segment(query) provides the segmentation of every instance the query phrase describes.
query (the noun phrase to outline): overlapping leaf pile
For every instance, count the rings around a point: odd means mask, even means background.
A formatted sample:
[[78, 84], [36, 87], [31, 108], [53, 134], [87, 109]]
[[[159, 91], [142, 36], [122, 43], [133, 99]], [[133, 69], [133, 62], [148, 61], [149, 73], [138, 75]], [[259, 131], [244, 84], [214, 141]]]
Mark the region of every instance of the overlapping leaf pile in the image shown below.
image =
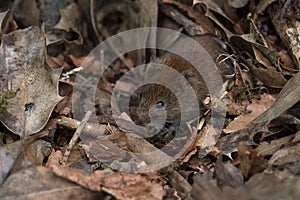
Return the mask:
[[[96, 199], [114, 197], [118, 199], [262, 199], [299, 199], [300, 139], [299, 93], [300, 23], [300, 1], [266, 0], [257, 1], [251, 0], [195, 0], [177, 1], [173, 0], [101, 1], [85, 1], [35, 0], [19, 1], [0, 2], [1, 45], [0, 50], [0, 119], [2, 123], [0, 130], [0, 199], [52, 199], [56, 197], [67, 199]], [[84, 141], [75, 141], [69, 158], [63, 167], [60, 163], [63, 153], [69, 151], [68, 143], [81, 126], [79, 121], [73, 119], [72, 110], [81, 108], [72, 108], [72, 100], [77, 101], [85, 98], [72, 92], [75, 74], [80, 68], [84, 60], [90, 64], [87, 73], [95, 73], [94, 69], [102, 63], [88, 55], [89, 51], [104, 40], [122, 31], [139, 27], [155, 27], [158, 26], [180, 31], [190, 36], [209, 34], [218, 37], [223, 50], [215, 61], [221, 63], [225, 61], [233, 66], [235, 74], [227, 74], [226, 79], [224, 101], [227, 106], [226, 121], [220, 138], [216, 139], [214, 129], [203, 118], [184, 147], [176, 156], [176, 163], [157, 172], [137, 173], [159, 164], [156, 160], [168, 158], [161, 151], [153, 157], [137, 156], [136, 152], [152, 151], [156, 149], [154, 145], [133, 134], [145, 132], [143, 128], [131, 130], [129, 116], [120, 116], [121, 126], [117, 126], [111, 115], [111, 94], [118, 79], [131, 68], [147, 61], [157, 52], [152, 49], [143, 49], [120, 56], [105, 72], [98, 85], [98, 92], [94, 103], [99, 123], [88, 123], [82, 130], [89, 137]], [[118, 45], [110, 44], [111, 51], [118, 54], [126, 42], [120, 41]], [[130, 83], [120, 82], [124, 89], [130, 87]], [[90, 82], [87, 77], [81, 77], [83, 82]], [[82, 101], [82, 106], [90, 103]], [[127, 170], [133, 173], [118, 172]], [[87, 90], [84, 95], [92, 94]], [[177, 38], [168, 38], [171, 42]], [[144, 162], [150, 164], [145, 167]]]

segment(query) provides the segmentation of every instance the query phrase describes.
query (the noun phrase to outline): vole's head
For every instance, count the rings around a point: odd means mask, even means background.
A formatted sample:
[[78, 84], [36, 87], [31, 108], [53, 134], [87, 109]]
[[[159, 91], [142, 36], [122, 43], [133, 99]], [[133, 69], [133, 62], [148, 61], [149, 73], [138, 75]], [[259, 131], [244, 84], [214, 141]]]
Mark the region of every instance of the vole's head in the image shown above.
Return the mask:
[[175, 95], [167, 88], [161, 85], [157, 84], [147, 84], [137, 89], [133, 95], [130, 101], [130, 115], [134, 122], [138, 125], [159, 124], [164, 122], [173, 123], [180, 120], [180, 105]]

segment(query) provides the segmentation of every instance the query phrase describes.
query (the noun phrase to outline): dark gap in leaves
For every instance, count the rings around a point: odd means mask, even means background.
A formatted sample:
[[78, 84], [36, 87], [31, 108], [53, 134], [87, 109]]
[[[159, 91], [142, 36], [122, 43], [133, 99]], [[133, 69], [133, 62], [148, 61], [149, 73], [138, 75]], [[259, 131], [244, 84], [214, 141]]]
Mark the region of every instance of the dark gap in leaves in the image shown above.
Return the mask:
[[66, 39], [69, 41], [75, 41], [79, 39], [80, 37], [76, 32], [72, 31], [68, 32], [66, 34]]
[[264, 134], [265, 133], [259, 132], [257, 133], [253, 136], [253, 141], [258, 144], [260, 143]]
[[280, 139], [280, 138], [295, 134], [295, 132], [290, 129], [284, 128], [286, 129], [284, 129], [278, 133], [277, 134], [273, 134], [269, 136], [266, 136], [264, 139], [263, 137], [263, 141], [270, 141]]

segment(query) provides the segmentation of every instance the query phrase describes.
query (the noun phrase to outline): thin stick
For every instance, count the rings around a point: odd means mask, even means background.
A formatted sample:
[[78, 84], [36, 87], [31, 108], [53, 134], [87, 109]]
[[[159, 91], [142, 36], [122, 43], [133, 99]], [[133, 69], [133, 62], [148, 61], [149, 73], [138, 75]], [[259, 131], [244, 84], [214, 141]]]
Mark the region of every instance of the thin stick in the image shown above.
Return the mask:
[[[96, 24], [94, 11], [95, 7], [95, 0], [90, 0], [90, 15], [92, 26], [97, 38], [98, 42], [101, 43], [102, 41], [102, 39], [100, 35], [101, 34], [104, 38], [105, 39], [109, 38], [109, 34], [106, 28], [100, 23], [98, 24], [99, 28], [99, 30], [98, 32], [98, 28]], [[118, 55], [119, 55], [119, 58], [129, 69], [133, 67], [133, 65], [125, 59], [124, 55], [122, 55], [116, 46], [109, 40], [107, 40], [107, 43], [112, 50]], [[100, 31], [100, 34], [99, 32]]]
[[74, 134], [69, 143], [65, 152], [63, 156], [60, 160], [60, 164], [65, 165], [70, 155], [71, 151], [75, 145], [76, 142], [80, 136], [81, 133], [86, 124], [90, 117], [92, 113], [90, 110], [88, 110], [83, 118], [81, 122], [77, 128]]
[[90, 15], [92, 27], [94, 31], [97, 38], [98, 42], [102, 42], [102, 39], [100, 39], [101, 37], [97, 29], [96, 23], [95, 20], [94, 16], [95, 18], [94, 12], [95, 6], [95, 2], [94, 0], [90, 0]]

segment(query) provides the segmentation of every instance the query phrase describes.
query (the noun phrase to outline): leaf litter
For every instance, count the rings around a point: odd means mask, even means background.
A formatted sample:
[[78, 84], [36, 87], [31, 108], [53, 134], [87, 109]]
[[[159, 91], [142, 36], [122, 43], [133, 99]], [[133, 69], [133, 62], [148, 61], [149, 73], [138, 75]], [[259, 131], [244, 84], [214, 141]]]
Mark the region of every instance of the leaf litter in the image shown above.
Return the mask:
[[[257, 2], [253, 1], [231, 1], [227, 0], [215, 1], [200, 0], [188, 1], [141, 1], [55, 1], [45, 0], [25, 2], [16, 0], [9, 3], [0, 2], [1, 45], [0, 50], [0, 71], [1, 83], [0, 120], [3, 126], [0, 127], [0, 199], [52, 199], [56, 197], [67, 199], [100, 199], [105, 198], [128, 199], [192, 199], [299, 199], [299, 91], [299, 1], [265, 0]], [[199, 126], [190, 128], [192, 136], [183, 147], [181, 151], [176, 151], [177, 145], [165, 147], [175, 151], [175, 161], [169, 156], [157, 150], [155, 140], [146, 140], [138, 136], [145, 134], [145, 129], [132, 126], [131, 116], [124, 114], [118, 117], [121, 126], [112, 118], [110, 98], [116, 83], [120, 84], [122, 89], [121, 98], [131, 86], [131, 82], [117, 81], [120, 77], [133, 67], [149, 61], [151, 56], [160, 56], [160, 52], [142, 49], [122, 56], [111, 64], [100, 81], [95, 102], [95, 110], [98, 123], [87, 122], [82, 128], [83, 139], [73, 138], [81, 122], [72, 118], [72, 100], [80, 100], [85, 98], [72, 93], [76, 72], [82, 70], [82, 60], [89, 60], [91, 65], [89, 73], [93, 73], [93, 66], [104, 64], [87, 55], [98, 43], [121, 31], [148, 26], [159, 26], [171, 28], [191, 36], [206, 34], [217, 36], [224, 48], [218, 57], [219, 61], [224, 60], [234, 66], [235, 73], [226, 75], [226, 89], [225, 100], [228, 110], [220, 139], [215, 137], [217, 130], [208, 124], [211, 106], [209, 97], [205, 103], [207, 112], [200, 121]], [[158, 160], [164, 160], [173, 164], [154, 172], [144, 172], [161, 164]], [[110, 44], [111, 50], [118, 54], [127, 42], [121, 40], [118, 45]], [[71, 155], [63, 167], [59, 162], [65, 152]], [[138, 152], [155, 152], [151, 157]], [[174, 42], [177, 38], [168, 38], [168, 43]], [[61, 72], [68, 76], [61, 77]], [[83, 105], [90, 103], [82, 101]]]

